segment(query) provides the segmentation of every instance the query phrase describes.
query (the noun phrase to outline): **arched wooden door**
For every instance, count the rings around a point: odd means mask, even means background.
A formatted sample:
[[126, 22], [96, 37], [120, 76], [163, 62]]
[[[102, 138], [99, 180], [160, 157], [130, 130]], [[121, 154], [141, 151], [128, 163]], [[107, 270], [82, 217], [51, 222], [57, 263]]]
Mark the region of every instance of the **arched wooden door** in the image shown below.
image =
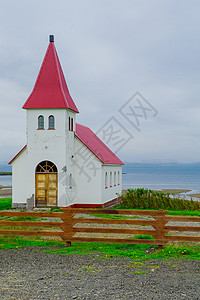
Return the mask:
[[36, 200], [36, 206], [57, 206], [57, 168], [52, 162], [48, 161], [41, 161], [36, 168], [35, 188]]

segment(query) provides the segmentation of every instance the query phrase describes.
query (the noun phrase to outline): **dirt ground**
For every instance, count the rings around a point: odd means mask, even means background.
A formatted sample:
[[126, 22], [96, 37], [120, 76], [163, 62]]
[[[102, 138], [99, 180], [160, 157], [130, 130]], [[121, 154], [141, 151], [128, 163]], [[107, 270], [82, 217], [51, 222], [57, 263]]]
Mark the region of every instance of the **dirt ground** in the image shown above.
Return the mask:
[[40, 252], [45, 249], [37, 247], [25, 247], [27, 248], [4, 250], [0, 250], [0, 299], [57, 299], [111, 299], [115, 300], [122, 299], [174, 299], [190, 299], [194, 300], [200, 299], [200, 265], [199, 261], [174, 261], [154, 260], [145, 262], [141, 264], [127, 258], [100, 259], [100, 255], [96, 252], [91, 255], [72, 255], [52, 254]]

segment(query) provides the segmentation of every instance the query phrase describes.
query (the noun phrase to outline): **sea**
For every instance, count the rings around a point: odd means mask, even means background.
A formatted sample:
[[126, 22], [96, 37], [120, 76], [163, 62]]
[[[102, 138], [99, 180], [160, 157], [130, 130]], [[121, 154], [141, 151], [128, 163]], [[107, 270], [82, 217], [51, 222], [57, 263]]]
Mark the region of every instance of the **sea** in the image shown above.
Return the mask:
[[[180, 163], [140, 163], [128, 162], [123, 166], [122, 183], [122, 189], [137, 188], [141, 187], [155, 190], [168, 189], [186, 189], [190, 190], [195, 193], [200, 193], [200, 163], [190, 163], [186, 164]], [[12, 186], [12, 176], [0, 176], [0, 185], [7, 186]], [[11, 171], [10, 167], [4, 164], [0, 165], [0, 171]]]
[[[12, 176], [8, 175], [4, 176], [5, 175], [0, 175], [0, 187], [1, 185], [4, 186], [11, 186], [12, 184]], [[10, 167], [7, 163], [4, 163], [0, 164], [0, 172], [11, 172], [12, 170], [11, 165]]]

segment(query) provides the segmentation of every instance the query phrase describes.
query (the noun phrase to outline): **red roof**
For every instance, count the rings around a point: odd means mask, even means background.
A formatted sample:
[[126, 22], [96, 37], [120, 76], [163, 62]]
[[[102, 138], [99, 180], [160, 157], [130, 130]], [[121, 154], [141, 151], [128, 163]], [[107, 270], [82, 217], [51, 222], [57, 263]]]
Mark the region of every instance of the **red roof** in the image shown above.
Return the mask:
[[89, 129], [89, 128], [79, 124], [76, 124], [76, 131], [75, 135], [91, 152], [104, 164], [112, 164], [123, 165], [123, 163], [107, 146], [95, 135], [93, 131]]
[[54, 43], [55, 42], [50, 42], [47, 50], [41, 67], [34, 87], [32, 92], [23, 107], [24, 109], [41, 108], [67, 108], [72, 110], [78, 113], [78, 110], [73, 100], [70, 95], [61, 66]]

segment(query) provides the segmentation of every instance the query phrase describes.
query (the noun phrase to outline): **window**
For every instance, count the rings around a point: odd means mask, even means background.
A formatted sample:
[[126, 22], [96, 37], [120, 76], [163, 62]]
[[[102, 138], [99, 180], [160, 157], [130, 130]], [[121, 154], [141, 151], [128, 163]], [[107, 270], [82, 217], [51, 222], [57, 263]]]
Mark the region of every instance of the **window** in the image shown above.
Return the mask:
[[112, 172], [110, 172], [110, 187], [112, 187]]
[[120, 185], [120, 172], [118, 170], [118, 185]]
[[116, 170], [114, 173], [114, 186], [116, 186]]
[[108, 181], [107, 171], [105, 174], [105, 189], [109, 188], [108, 187], [107, 185], [108, 185], [107, 179]]
[[38, 118], [38, 129], [44, 129], [44, 118], [41, 114]]
[[71, 118], [71, 131], [73, 131], [73, 118]]
[[57, 173], [57, 168], [52, 162], [48, 161], [43, 161], [39, 163], [36, 168], [36, 173]]
[[55, 129], [55, 123], [54, 116], [52, 115], [50, 116], [49, 117], [49, 129]]
[[72, 186], [72, 174], [70, 174], [69, 177], [69, 187], [71, 190]]
[[73, 120], [74, 122], [73, 118], [69, 117], [69, 131], [74, 131], [74, 127], [73, 122], [74, 124]]

